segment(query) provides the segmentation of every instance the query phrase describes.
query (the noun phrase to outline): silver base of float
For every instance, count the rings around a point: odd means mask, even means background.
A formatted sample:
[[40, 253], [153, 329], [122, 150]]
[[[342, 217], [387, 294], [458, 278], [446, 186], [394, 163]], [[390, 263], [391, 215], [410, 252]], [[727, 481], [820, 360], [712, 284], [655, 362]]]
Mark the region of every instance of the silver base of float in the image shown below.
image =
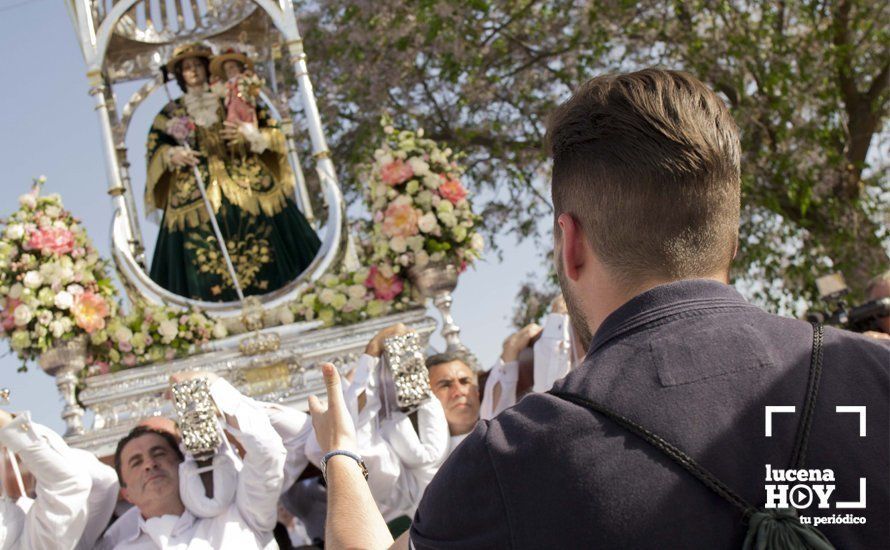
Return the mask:
[[173, 416], [173, 404], [164, 397], [171, 374], [182, 371], [197, 370], [211, 371], [225, 378], [243, 393], [255, 399], [287, 405], [303, 411], [308, 411], [308, 395], [324, 395], [324, 384], [319, 367], [321, 363], [331, 362], [341, 369], [356, 362], [370, 339], [382, 329], [395, 323], [403, 323], [419, 333], [425, 348], [437, 322], [426, 314], [426, 309], [419, 308], [346, 326], [339, 326], [303, 332], [290, 332], [275, 328], [262, 330], [259, 334], [277, 334], [279, 341], [277, 349], [249, 355], [243, 353], [237, 348], [219, 349], [160, 364], [154, 364], [87, 378], [78, 396], [80, 402], [93, 416], [91, 425], [85, 426], [83, 433], [65, 436], [69, 444], [101, 456], [113, 455], [117, 442], [143, 418], [160, 415]]

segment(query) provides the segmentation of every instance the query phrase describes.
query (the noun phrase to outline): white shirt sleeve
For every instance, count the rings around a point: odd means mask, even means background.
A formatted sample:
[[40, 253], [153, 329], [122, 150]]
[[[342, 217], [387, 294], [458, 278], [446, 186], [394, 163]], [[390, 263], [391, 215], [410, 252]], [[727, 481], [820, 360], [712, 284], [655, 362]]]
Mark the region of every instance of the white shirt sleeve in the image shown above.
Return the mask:
[[35, 501], [26, 515], [23, 530], [19, 539], [21, 548], [37, 548], [49, 550], [72, 550], [82, 535], [87, 522], [87, 503], [92, 483], [88, 474], [83, 468], [71, 468], [76, 461], [70, 449], [58, 435], [52, 432], [40, 434], [30, 419], [30, 414], [26, 412], [17, 417], [0, 431], [0, 443], [18, 455], [36, 477], [37, 483]]
[[417, 412], [418, 430], [414, 428], [409, 417], [403, 413], [400, 417], [384, 423], [382, 435], [389, 443], [403, 464], [406, 468], [413, 469], [423, 467], [438, 466], [444, 458], [448, 449], [449, 437], [449, 431], [443, 408], [437, 398], [431, 397], [419, 407]]
[[548, 391], [556, 381], [564, 377], [570, 371], [571, 365], [570, 321], [567, 314], [552, 313], [547, 315], [541, 337], [534, 345], [534, 378], [533, 391], [538, 393]]
[[265, 411], [257, 402], [244, 396], [225, 380], [219, 377], [211, 386], [210, 393], [226, 420], [227, 429], [244, 448], [243, 466], [239, 475], [235, 499], [239, 513], [250, 528], [258, 532], [271, 532], [274, 528], [277, 516], [277, 506], [284, 478], [284, 467], [287, 453], [280, 437], [273, 427]]
[[92, 453], [78, 449], [70, 449], [77, 461], [77, 465], [85, 470], [91, 479], [92, 483], [87, 503], [87, 522], [82, 536], [76, 547], [77, 550], [89, 550], [94, 549], [98, 540], [107, 526], [112, 516], [118, 499], [119, 487], [118, 479], [114, 469], [98, 460]]
[[281, 438], [287, 454], [284, 470], [284, 480], [282, 486], [282, 491], [288, 490], [304, 471], [309, 462], [305, 449], [307, 442], [313, 434], [311, 418], [308, 414], [290, 407], [270, 403], [260, 402], [268, 416], [273, 428]]
[[[484, 420], [490, 420], [506, 409], [516, 404], [516, 393], [518, 381], [518, 361], [512, 361], [505, 364], [500, 357], [490, 371], [485, 387], [483, 399], [480, 408], [480, 418]], [[496, 393], [495, 389], [499, 384], [500, 390]], [[495, 403], [495, 393], [499, 394]]]

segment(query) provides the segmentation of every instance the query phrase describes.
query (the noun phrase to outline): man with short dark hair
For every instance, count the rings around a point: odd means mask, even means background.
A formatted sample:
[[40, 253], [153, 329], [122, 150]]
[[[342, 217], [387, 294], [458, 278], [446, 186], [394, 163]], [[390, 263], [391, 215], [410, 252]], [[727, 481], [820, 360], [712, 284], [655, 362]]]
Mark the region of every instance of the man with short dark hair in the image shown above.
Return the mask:
[[469, 367], [470, 362], [463, 352], [444, 352], [427, 357], [426, 362], [432, 392], [442, 405], [448, 425], [450, 439], [448, 449], [449, 453], [472, 431], [479, 419], [480, 397], [477, 374]]
[[[113, 543], [113, 548], [133, 550], [178, 548], [183, 550], [203, 548], [249, 550], [269, 550], [276, 547], [272, 532], [276, 522], [278, 501], [284, 476], [286, 451], [262, 406], [242, 395], [225, 380], [212, 373], [204, 372], [189, 372], [174, 375], [170, 381], [174, 383], [197, 377], [207, 377], [212, 398], [223, 417], [226, 429], [244, 449], [243, 465], [237, 475], [233, 500], [218, 515], [211, 517], [196, 517], [184, 506], [180, 491], [179, 467], [184, 458], [173, 433], [139, 425], [120, 441], [115, 453], [115, 467], [119, 475], [122, 496], [140, 510], [138, 528]], [[214, 491], [221, 491], [219, 480], [215, 479]]]
[[[548, 133], [553, 161], [552, 191], [555, 214], [555, 261], [564, 297], [580, 340], [593, 336], [584, 363], [558, 382], [550, 393], [532, 394], [488, 423], [483, 421], [447, 460], [424, 494], [409, 534], [414, 548], [509, 548], [584, 547], [619, 548], [740, 548], [750, 528], [780, 529], [792, 521], [783, 509], [794, 505], [839, 548], [887, 548], [890, 511], [890, 406], [890, 347], [874, 339], [769, 314], [747, 303], [727, 282], [738, 237], [740, 186], [738, 131], [724, 103], [698, 80], [682, 72], [648, 69], [636, 73], [600, 76], [585, 83], [551, 116]], [[347, 546], [381, 546], [389, 543], [372, 510], [364, 512], [361, 532], [340, 522], [367, 500], [355, 462], [339, 454], [328, 463], [328, 543]], [[330, 450], [352, 445], [351, 429], [341, 403], [332, 399], [327, 410], [310, 399], [318, 436]], [[815, 487], [808, 481], [790, 497], [801, 467], [820, 470], [832, 486]], [[339, 382], [334, 370], [325, 368], [329, 390], [336, 395]], [[832, 492], [822, 500], [800, 498], [817, 490]], [[643, 429], [674, 446], [648, 443]]]

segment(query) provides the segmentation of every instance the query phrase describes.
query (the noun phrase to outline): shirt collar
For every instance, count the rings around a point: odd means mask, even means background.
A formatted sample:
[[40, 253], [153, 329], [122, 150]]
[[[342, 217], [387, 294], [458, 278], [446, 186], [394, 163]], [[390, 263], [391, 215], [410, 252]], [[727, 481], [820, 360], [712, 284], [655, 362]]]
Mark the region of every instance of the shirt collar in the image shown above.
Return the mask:
[[731, 286], [711, 279], [691, 279], [669, 283], [655, 287], [636, 296], [611, 313], [604, 321], [595, 333], [587, 354], [588, 357], [611, 340], [634, 329], [675, 314], [695, 310], [738, 307], [753, 307]]
[[[174, 536], [182, 532], [194, 523], [195, 517], [186, 509], [183, 514], [178, 517], [170, 534]], [[146, 524], [147, 520], [139, 512], [138, 517], [138, 529], [134, 530], [130, 535], [123, 540], [130, 542], [136, 540], [143, 532], [147, 535], [150, 535], [146, 529]]]

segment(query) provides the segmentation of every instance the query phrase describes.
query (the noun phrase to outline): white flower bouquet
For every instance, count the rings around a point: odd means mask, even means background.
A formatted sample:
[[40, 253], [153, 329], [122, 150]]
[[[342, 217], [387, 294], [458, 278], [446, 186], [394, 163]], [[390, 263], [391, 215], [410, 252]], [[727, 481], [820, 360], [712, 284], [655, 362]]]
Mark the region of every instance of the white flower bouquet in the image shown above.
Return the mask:
[[376, 267], [362, 268], [356, 271], [324, 275], [316, 282], [309, 285], [296, 301], [292, 302], [291, 309], [295, 316], [307, 320], [320, 319], [326, 326], [348, 324], [357, 322], [387, 314], [393, 311], [403, 311], [409, 307], [408, 294], [402, 281], [391, 272], [388, 277], [382, 273]]
[[191, 354], [201, 345], [213, 339], [224, 338], [228, 334], [224, 325], [211, 319], [201, 312], [196, 310], [184, 311], [167, 307], [136, 303], [132, 312], [125, 316], [112, 319], [105, 328], [91, 335], [93, 355], [88, 375], [104, 374], [153, 362], [168, 361]]
[[39, 178], [31, 192], [20, 197], [18, 210], [5, 220], [0, 242], [0, 329], [24, 364], [20, 370], [26, 370], [26, 363], [57, 344], [84, 334], [91, 335], [104, 329], [116, 311], [116, 291], [108, 274], [106, 262], [99, 257], [79, 221], [65, 210], [59, 195], [40, 196], [39, 190], [45, 178]]
[[422, 129], [415, 132], [393, 128], [384, 117], [384, 138], [382, 146], [374, 152], [374, 161], [369, 171], [367, 199], [372, 214], [370, 263], [385, 272], [391, 271], [400, 277], [411, 267], [423, 267], [429, 263], [451, 263], [462, 271], [480, 257], [484, 247], [484, 240], [476, 230], [478, 218], [473, 212], [469, 194], [461, 182], [463, 171], [449, 148], [441, 149], [435, 141], [424, 138]]

